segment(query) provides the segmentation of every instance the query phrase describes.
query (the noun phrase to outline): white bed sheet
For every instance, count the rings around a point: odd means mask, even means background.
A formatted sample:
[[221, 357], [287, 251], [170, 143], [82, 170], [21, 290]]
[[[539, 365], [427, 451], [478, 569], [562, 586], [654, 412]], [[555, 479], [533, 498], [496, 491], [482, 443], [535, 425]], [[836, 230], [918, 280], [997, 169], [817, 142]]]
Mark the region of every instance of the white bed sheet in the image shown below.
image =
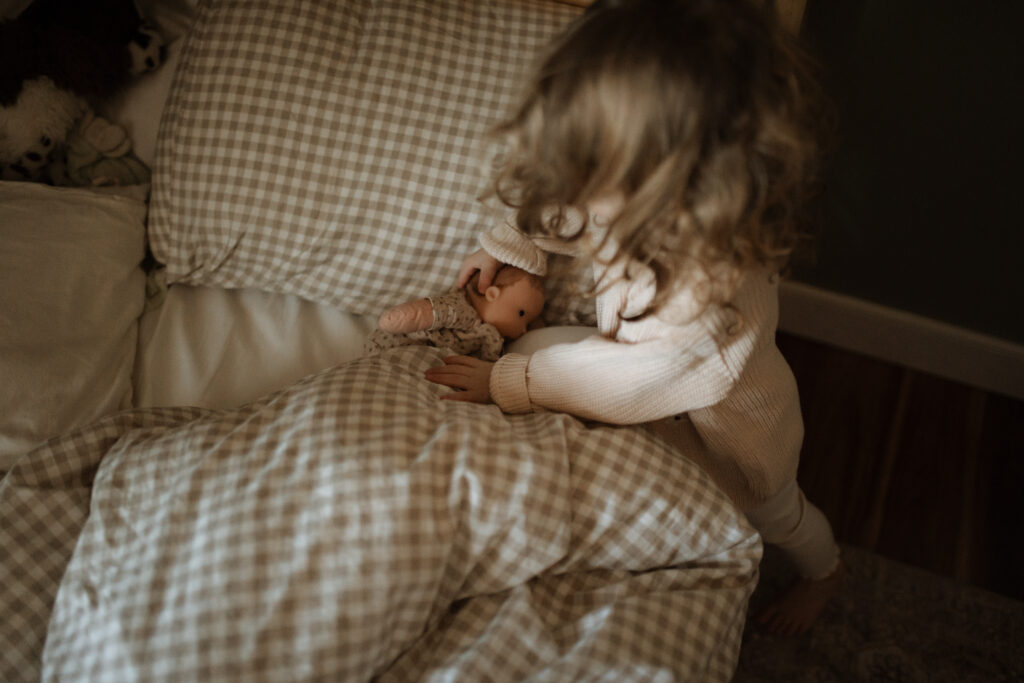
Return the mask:
[[[376, 326], [376, 317], [355, 315], [290, 295], [274, 294], [252, 289], [236, 290], [178, 285], [169, 288], [164, 304], [142, 316], [134, 381], [135, 407], [192, 406], [221, 409], [234, 408], [319, 371], [360, 357], [366, 337]], [[528, 354], [554, 344], [576, 342], [599, 332], [593, 327], [551, 327], [534, 330], [506, 347], [508, 352]]]
[[115, 96], [104, 108], [102, 112], [109, 120], [123, 127], [132, 141], [133, 150], [140, 160], [152, 169], [154, 164], [158, 129], [163, 110], [182, 51], [183, 39], [179, 38], [168, 43], [166, 62], [156, 71], [142, 75], [129, 88]]
[[175, 285], [170, 287], [162, 305], [142, 316], [134, 381], [135, 406], [140, 407], [191, 406], [210, 408], [233, 408], [289, 385], [310, 374], [361, 356], [364, 339], [377, 323], [373, 317], [354, 315], [292, 296], [252, 290], [233, 290]]
[[[365, 337], [376, 321], [292, 297], [253, 290], [229, 290], [175, 285], [169, 289], [163, 305], [142, 316], [133, 382], [135, 407], [195, 406], [210, 408], [234, 408], [323, 369], [359, 357]], [[133, 140], [135, 151], [145, 163], [153, 165], [158, 127], [180, 54], [183, 34], [187, 31], [196, 12], [197, 0], [141, 0], [137, 3], [143, 16], [157, 27], [168, 44], [168, 60], [160, 69], [141, 78], [107, 106], [108, 118], [124, 126]]]

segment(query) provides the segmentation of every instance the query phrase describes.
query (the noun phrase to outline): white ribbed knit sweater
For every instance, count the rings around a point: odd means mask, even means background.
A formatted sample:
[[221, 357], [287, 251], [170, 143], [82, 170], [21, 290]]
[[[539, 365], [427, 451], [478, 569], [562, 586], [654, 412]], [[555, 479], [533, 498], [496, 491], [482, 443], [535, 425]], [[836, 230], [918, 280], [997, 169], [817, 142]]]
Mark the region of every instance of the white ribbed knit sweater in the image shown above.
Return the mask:
[[[494, 367], [490, 382], [491, 399], [507, 413], [524, 413], [541, 407], [612, 424], [633, 424], [663, 421], [655, 430], [662, 434], [695, 429], [701, 439], [695, 450], [692, 437], [684, 454], [702, 465], [741, 508], [748, 509], [769, 497], [795, 477], [804, 432], [795, 380], [774, 339], [778, 318], [778, 276], [761, 270], [744, 275], [729, 306], [710, 306], [694, 318], [698, 309], [692, 295], [684, 290], [655, 315], [636, 322], [620, 321], [619, 313], [634, 314], [643, 310], [654, 294], [653, 278], [634, 277], [631, 282], [620, 281], [596, 298], [598, 326], [602, 333], [573, 344], [556, 345], [527, 356], [514, 354], [504, 355]], [[530, 238], [506, 222], [481, 238], [482, 247], [498, 260], [543, 276], [546, 271], [546, 251], [565, 251], [564, 243]]]

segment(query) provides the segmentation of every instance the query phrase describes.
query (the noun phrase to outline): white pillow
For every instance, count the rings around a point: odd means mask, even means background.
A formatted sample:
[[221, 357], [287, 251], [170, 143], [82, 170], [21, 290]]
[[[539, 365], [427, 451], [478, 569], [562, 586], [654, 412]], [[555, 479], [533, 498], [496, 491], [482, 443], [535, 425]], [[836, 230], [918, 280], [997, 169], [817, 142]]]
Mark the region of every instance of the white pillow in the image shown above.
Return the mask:
[[200, 0], [135, 0], [136, 7], [145, 21], [156, 27], [166, 43], [175, 40], [188, 32], [196, 14]]
[[134, 406], [149, 407], [185, 405], [216, 409], [233, 409], [329, 367], [361, 357], [364, 339], [376, 325], [376, 316], [356, 316], [335, 308], [291, 296], [250, 289], [229, 290], [177, 284], [169, 287], [162, 305], [141, 317], [139, 350], [134, 377]]
[[170, 90], [181, 52], [182, 39], [168, 43], [167, 48], [167, 60], [156, 71], [142, 75], [127, 89], [116, 96], [104, 107], [104, 115], [111, 121], [124, 127], [132, 143], [135, 154], [151, 169], [154, 164], [157, 136], [161, 115]]
[[80, 189], [56, 188], [32, 183], [0, 182], [0, 353], [0, 472], [10, 469], [17, 458], [42, 441], [132, 404], [131, 379], [139, 319], [145, 299], [145, 277], [139, 265], [144, 255], [146, 205], [138, 200]]

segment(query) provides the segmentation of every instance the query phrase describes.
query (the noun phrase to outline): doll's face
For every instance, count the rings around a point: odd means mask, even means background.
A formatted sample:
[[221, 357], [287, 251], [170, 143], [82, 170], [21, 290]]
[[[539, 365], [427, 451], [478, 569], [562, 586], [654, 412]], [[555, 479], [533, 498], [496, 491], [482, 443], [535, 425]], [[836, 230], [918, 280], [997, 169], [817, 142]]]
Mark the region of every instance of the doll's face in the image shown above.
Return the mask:
[[543, 291], [526, 277], [522, 277], [513, 283], [500, 288], [491, 286], [478, 307], [481, 318], [496, 328], [502, 336], [508, 339], [516, 339], [524, 334], [532, 323], [539, 318], [545, 303]]

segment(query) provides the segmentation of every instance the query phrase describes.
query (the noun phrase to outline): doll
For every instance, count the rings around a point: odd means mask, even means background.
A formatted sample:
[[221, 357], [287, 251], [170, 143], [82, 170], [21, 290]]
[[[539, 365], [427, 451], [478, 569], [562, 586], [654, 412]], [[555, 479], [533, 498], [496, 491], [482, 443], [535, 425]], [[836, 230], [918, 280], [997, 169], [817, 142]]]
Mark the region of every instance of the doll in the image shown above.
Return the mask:
[[450, 349], [460, 355], [474, 355], [482, 360], [495, 361], [500, 355], [506, 339], [516, 339], [528, 330], [541, 325], [540, 314], [545, 302], [543, 288], [539, 277], [512, 266], [505, 266], [497, 274], [493, 284], [482, 293], [478, 292], [476, 280], [472, 281], [463, 288], [454, 288], [441, 295], [415, 300], [390, 308], [380, 316], [377, 329], [370, 335], [365, 347], [366, 354], [374, 354], [388, 348], [421, 343]]

